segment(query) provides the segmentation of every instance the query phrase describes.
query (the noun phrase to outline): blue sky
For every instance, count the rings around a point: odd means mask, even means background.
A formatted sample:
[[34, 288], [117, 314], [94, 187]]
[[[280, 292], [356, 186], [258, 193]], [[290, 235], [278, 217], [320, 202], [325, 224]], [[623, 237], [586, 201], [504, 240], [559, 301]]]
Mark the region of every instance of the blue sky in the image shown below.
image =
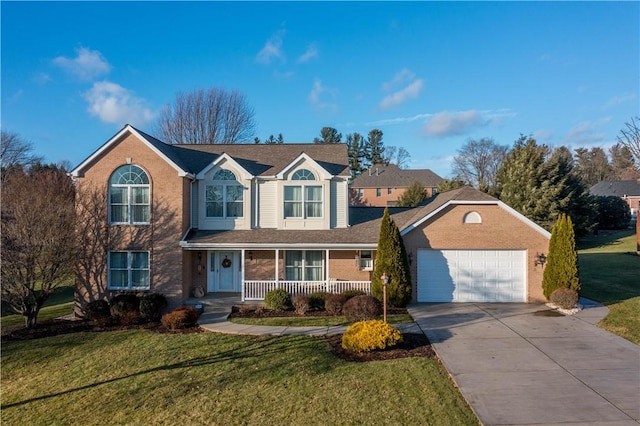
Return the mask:
[[36, 152], [52, 162], [66, 160], [76, 165], [128, 123], [152, 134], [157, 113], [180, 92], [213, 86], [240, 90], [254, 109], [259, 138], [282, 133], [286, 142], [311, 142], [323, 126], [333, 126], [344, 135], [379, 128], [384, 132], [384, 144], [404, 147], [411, 155], [410, 168], [429, 168], [444, 177], [451, 175], [450, 160], [467, 140], [487, 137], [510, 147], [520, 134], [532, 134], [538, 141], [552, 146], [585, 147], [612, 145], [626, 121], [640, 112], [640, 2], [230, 2], [1, 2], [1, 117], [3, 130], [13, 131], [32, 141]]

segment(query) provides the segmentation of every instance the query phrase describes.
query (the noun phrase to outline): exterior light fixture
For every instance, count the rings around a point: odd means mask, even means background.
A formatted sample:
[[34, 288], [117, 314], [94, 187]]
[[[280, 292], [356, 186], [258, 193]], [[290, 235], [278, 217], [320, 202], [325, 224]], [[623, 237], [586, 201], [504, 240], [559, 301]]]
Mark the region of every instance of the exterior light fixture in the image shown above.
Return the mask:
[[541, 265], [542, 267], [546, 263], [547, 257], [544, 253], [537, 253], [535, 257], [534, 264], [536, 266]]

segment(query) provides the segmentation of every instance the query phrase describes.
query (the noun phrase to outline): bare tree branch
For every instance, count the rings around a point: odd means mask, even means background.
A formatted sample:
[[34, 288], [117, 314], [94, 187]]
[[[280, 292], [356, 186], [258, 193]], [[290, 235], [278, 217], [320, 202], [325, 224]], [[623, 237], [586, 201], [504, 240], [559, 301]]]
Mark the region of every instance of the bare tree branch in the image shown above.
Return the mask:
[[618, 142], [629, 149], [636, 161], [635, 164], [636, 169], [640, 171], [640, 131], [639, 124], [636, 120], [640, 122], [640, 117], [632, 117], [630, 122], [625, 123], [626, 129], [622, 129], [617, 137]]

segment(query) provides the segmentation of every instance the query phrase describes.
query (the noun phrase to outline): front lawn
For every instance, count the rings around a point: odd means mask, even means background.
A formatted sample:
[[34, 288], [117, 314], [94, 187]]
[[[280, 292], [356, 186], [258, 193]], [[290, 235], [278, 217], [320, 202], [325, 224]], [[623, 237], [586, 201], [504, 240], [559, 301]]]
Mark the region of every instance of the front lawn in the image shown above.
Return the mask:
[[634, 231], [625, 230], [623, 231], [601, 231], [599, 235], [581, 239], [578, 243], [578, 252], [581, 287], [581, 295], [600, 302], [608, 306], [611, 313], [597, 325], [640, 345], [640, 258], [635, 254], [636, 246], [636, 236]]
[[419, 357], [357, 364], [335, 357], [325, 339], [299, 336], [271, 337], [236, 336], [211, 333], [185, 334], [163, 334], [146, 330], [128, 330], [111, 332], [86, 332], [25, 341], [3, 342], [1, 420], [4, 425], [40, 424], [229, 424], [424, 424], [441, 425], [478, 423], [441, 364], [435, 359]]
[[[74, 285], [64, 286], [59, 288], [47, 299], [38, 316], [38, 322], [40, 322], [67, 315], [73, 313], [74, 303], [73, 304], [74, 292]], [[0, 328], [3, 334], [10, 329], [24, 327], [25, 323], [25, 317], [21, 315], [9, 312], [10, 308], [3, 304], [2, 315], [0, 318]]]

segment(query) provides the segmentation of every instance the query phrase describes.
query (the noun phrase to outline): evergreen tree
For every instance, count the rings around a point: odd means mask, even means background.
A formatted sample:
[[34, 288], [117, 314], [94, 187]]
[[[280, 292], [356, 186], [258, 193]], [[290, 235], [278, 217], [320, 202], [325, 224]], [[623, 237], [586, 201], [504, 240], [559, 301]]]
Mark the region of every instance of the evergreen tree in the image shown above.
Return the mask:
[[341, 142], [342, 134], [338, 132], [335, 128], [329, 127], [323, 127], [321, 130], [321, 138], [314, 138], [313, 143], [318, 144], [332, 144]]
[[459, 188], [467, 184], [459, 177], [455, 177], [451, 179], [445, 179], [439, 183], [436, 189], [436, 193], [440, 193], [448, 191]]
[[372, 295], [381, 301], [383, 298], [383, 285], [381, 277], [385, 272], [388, 277], [387, 292], [387, 302], [389, 306], [396, 307], [403, 307], [411, 301], [412, 293], [411, 281], [407, 256], [403, 242], [398, 228], [389, 214], [388, 208], [385, 209], [380, 227], [380, 231], [374, 269], [371, 284]]
[[382, 141], [383, 135], [382, 131], [378, 129], [374, 129], [369, 132], [366, 144], [365, 157], [368, 162], [367, 166], [378, 164], [382, 164], [384, 161], [384, 153], [385, 149], [384, 145]]
[[277, 144], [282, 144], [284, 143], [284, 139], [282, 133], [279, 133], [277, 138], [276, 141]]
[[543, 275], [543, 291], [546, 298], [549, 299], [552, 293], [559, 288], [567, 288], [579, 291], [580, 287], [578, 276], [578, 270], [577, 253], [575, 247], [575, 236], [571, 219], [568, 215], [561, 214], [558, 219], [552, 230], [547, 261]]
[[364, 141], [362, 136], [356, 132], [352, 134], [348, 134], [346, 140], [348, 156], [349, 165], [350, 167], [351, 177], [354, 178], [361, 174], [366, 168], [363, 163], [364, 159]]
[[418, 205], [427, 199], [427, 194], [423, 185], [419, 182], [415, 181], [404, 191], [397, 201], [397, 205], [401, 207], [414, 207]]

